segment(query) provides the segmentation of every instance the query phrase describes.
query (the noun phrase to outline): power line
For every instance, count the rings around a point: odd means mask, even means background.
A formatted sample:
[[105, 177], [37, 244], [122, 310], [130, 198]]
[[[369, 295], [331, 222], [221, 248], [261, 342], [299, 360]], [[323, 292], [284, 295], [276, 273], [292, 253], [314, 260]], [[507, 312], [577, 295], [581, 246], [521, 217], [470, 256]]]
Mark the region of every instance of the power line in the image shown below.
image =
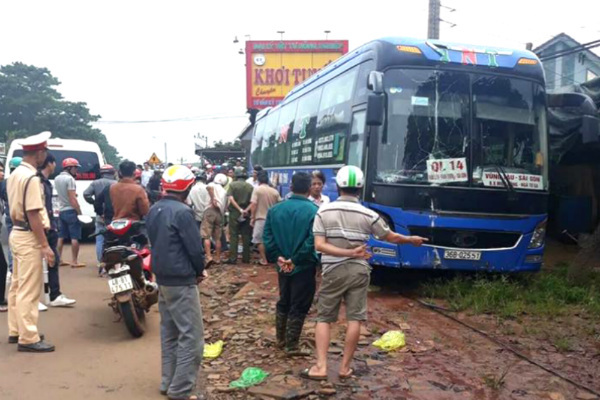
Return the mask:
[[234, 119], [249, 118], [245, 115], [230, 115], [228, 116], [205, 116], [185, 117], [169, 119], [153, 120], [112, 120], [102, 120], [94, 122], [97, 124], [135, 124], [158, 123], [187, 122], [209, 120]]
[[540, 60], [543, 61], [551, 60], [582, 51], [591, 49], [600, 46], [600, 39], [594, 41], [583, 44], [558, 51], [547, 55], [541, 56]]

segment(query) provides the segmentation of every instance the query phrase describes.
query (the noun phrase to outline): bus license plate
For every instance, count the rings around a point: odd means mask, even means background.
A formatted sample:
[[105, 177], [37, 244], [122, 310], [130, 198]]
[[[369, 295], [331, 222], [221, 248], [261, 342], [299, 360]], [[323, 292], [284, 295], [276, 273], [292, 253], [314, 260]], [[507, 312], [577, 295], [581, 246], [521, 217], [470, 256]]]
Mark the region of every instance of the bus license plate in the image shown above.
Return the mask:
[[480, 260], [481, 256], [481, 251], [453, 250], [446, 250], [444, 254], [444, 259], [461, 260], [471, 260], [476, 261]]
[[117, 294], [129, 290], [133, 289], [133, 285], [132, 280], [130, 275], [125, 275], [111, 279], [108, 281], [109, 287], [111, 294]]

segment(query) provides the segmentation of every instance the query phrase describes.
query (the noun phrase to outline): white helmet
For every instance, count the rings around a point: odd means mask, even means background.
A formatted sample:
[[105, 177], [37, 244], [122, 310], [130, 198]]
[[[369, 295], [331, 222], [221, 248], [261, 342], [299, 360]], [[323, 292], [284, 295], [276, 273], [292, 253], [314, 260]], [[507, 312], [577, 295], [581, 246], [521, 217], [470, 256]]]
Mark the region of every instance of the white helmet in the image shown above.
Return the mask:
[[336, 176], [336, 182], [339, 188], [362, 188], [364, 185], [364, 175], [360, 168], [353, 166], [343, 166], [338, 172]]
[[162, 176], [162, 180], [163, 188], [167, 191], [181, 192], [185, 192], [195, 181], [195, 176], [190, 170], [190, 169], [182, 165], [173, 165], [164, 172]]
[[227, 176], [221, 173], [220, 173], [215, 176], [213, 181], [218, 184], [222, 186], [224, 186], [228, 183], [228, 179]]

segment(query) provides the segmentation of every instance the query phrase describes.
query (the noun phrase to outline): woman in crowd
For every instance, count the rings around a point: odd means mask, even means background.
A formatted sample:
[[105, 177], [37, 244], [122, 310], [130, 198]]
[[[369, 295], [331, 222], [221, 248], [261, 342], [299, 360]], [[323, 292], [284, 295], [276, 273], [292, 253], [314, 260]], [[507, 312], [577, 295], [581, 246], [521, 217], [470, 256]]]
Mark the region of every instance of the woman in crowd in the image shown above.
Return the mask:
[[309, 200], [319, 207], [330, 202], [328, 195], [321, 194], [326, 181], [324, 174], [321, 171], [317, 170], [312, 172], [312, 181], [310, 193]]

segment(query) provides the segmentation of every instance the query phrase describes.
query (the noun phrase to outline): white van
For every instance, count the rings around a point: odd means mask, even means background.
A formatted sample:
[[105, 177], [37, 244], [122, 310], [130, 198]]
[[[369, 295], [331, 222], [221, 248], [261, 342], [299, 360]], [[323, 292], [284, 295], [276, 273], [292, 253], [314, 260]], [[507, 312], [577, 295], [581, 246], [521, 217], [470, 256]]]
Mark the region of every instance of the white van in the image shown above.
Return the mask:
[[[55, 157], [57, 166], [54, 175], [49, 177], [54, 185], [54, 177], [62, 172], [62, 163], [65, 158], [73, 158], [77, 159], [81, 166], [78, 171], [76, 179], [76, 189], [77, 197], [83, 215], [91, 217], [93, 222], [95, 219], [95, 213], [92, 205], [86, 202], [83, 196], [83, 193], [93, 180], [99, 177], [99, 170], [101, 165], [105, 164], [103, 156], [97, 143], [89, 141], [54, 138], [48, 140], [49, 151]], [[8, 162], [14, 157], [22, 157], [23, 153], [17, 139], [12, 142], [7, 155], [6, 176], [10, 174], [8, 167]], [[84, 225], [83, 230], [84, 231], [83, 238], [95, 230], [94, 221], [93, 223]], [[54, 191], [53, 198], [53, 210], [56, 217], [58, 217], [58, 202], [56, 191]]]

